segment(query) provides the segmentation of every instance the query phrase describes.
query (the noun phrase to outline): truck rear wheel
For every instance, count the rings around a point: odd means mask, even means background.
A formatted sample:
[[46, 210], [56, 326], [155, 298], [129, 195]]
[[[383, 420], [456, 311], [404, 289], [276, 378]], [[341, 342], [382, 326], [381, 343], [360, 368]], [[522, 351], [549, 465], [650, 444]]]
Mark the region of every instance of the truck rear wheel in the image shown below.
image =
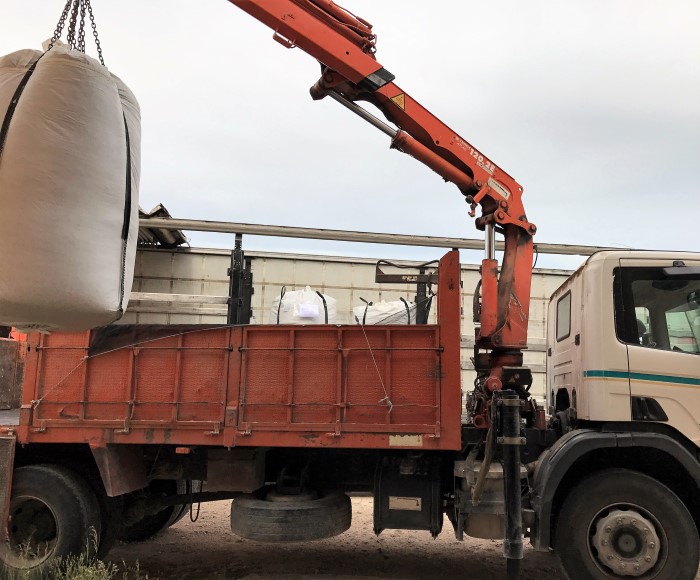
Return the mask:
[[260, 542], [287, 542], [320, 540], [338, 535], [350, 528], [352, 516], [352, 508], [350, 498], [343, 492], [332, 492], [318, 496], [305, 494], [298, 498], [291, 496], [283, 497], [275, 492], [270, 492], [265, 500], [253, 495], [244, 495], [232, 501], [231, 512], [231, 529], [237, 535], [243, 538]]
[[82, 478], [70, 470], [63, 467], [51, 465], [34, 465], [17, 468], [13, 475], [12, 493], [10, 502], [9, 541], [0, 545], [1, 571], [9, 577], [40, 578], [46, 575], [55, 559], [84, 552], [93, 558], [99, 544], [101, 514], [95, 494]]
[[700, 542], [693, 518], [679, 498], [668, 488], [656, 480], [639, 472], [622, 469], [609, 469], [590, 476], [573, 489], [565, 500], [557, 522], [555, 549], [569, 578], [633, 578], [663, 580], [691, 580], [696, 578], [700, 556]]

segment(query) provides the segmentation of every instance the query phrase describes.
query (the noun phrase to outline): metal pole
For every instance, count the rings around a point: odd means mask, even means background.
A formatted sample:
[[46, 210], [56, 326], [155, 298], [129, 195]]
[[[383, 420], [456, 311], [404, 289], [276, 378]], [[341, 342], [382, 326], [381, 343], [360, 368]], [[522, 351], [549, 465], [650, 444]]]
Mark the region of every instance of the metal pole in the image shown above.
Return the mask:
[[[182, 230], [224, 233], [238, 233], [252, 235], [368, 243], [439, 248], [478, 250], [484, 250], [484, 241], [480, 239], [412, 235], [310, 228], [202, 220], [167, 218], [141, 218], [139, 224], [140, 228], [170, 230]], [[558, 244], [537, 243], [537, 248], [540, 254], [554, 254], [587, 256], [602, 250], [612, 250], [621, 248]], [[503, 250], [504, 246], [503, 241], [497, 241], [495, 245], [496, 250]]]
[[380, 130], [393, 139], [397, 135], [398, 131], [382, 121], [358, 105], [333, 91], [329, 91], [328, 95], [342, 105]]
[[487, 224], [485, 228], [485, 258], [491, 260], [495, 259], [495, 253], [496, 249], [495, 240], [495, 226], [492, 224]]
[[518, 394], [511, 390], [500, 393], [497, 404], [501, 415], [502, 435], [498, 440], [502, 444], [504, 479], [505, 511], [505, 529], [503, 549], [504, 556], [507, 560], [507, 580], [517, 580], [520, 576], [520, 562], [523, 558], [521, 492], [520, 469], [520, 448], [521, 442], [520, 407], [521, 403]]

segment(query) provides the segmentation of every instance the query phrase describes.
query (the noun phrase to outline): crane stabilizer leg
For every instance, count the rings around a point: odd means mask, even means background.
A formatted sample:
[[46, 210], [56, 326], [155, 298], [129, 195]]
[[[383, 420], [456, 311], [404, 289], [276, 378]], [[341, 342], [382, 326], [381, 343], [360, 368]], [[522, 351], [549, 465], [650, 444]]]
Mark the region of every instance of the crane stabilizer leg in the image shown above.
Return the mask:
[[507, 580], [517, 580], [520, 576], [520, 561], [523, 557], [522, 519], [520, 467], [520, 450], [521, 440], [520, 409], [521, 403], [519, 395], [515, 392], [509, 390], [500, 392], [496, 403], [499, 411], [502, 428], [502, 435], [497, 441], [502, 444], [505, 508], [505, 527], [503, 549], [504, 556], [507, 560]]

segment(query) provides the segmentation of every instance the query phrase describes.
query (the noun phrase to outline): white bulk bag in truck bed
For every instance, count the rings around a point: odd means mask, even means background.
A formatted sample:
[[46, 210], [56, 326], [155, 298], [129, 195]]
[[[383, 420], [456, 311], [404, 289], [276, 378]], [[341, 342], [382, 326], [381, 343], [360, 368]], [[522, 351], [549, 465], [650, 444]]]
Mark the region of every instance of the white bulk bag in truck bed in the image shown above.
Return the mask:
[[353, 308], [353, 317], [356, 323], [367, 325], [396, 324], [416, 324], [416, 307], [415, 303], [402, 300], [395, 301], [367, 303]]
[[269, 317], [269, 324], [292, 324], [296, 325], [311, 324], [335, 324], [337, 317], [337, 308], [336, 299], [313, 290], [307, 285], [304, 290], [288, 291], [283, 287], [279, 295], [273, 301]]
[[24, 49], [0, 58], [0, 227], [0, 324], [39, 330], [81, 330], [109, 323], [119, 318], [126, 307], [132, 283], [138, 225], [138, 186], [140, 167], [140, 107], [130, 90], [97, 61], [66, 46], [55, 46], [46, 53]]

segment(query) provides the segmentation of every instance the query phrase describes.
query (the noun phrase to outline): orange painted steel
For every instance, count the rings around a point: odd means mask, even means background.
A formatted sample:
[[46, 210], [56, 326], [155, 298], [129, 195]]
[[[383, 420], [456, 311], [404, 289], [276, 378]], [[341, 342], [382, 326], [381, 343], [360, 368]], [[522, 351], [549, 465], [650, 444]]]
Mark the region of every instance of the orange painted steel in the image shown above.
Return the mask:
[[411, 447], [425, 449], [460, 449], [461, 430], [460, 339], [460, 269], [457, 251], [450, 251], [440, 262], [438, 278], [438, 325], [389, 326], [329, 325], [308, 326], [268, 325], [230, 326], [114, 326], [83, 333], [56, 332], [48, 335], [30, 334], [17, 442], [86, 443], [98, 448], [109, 443], [235, 446], [371, 448]]

